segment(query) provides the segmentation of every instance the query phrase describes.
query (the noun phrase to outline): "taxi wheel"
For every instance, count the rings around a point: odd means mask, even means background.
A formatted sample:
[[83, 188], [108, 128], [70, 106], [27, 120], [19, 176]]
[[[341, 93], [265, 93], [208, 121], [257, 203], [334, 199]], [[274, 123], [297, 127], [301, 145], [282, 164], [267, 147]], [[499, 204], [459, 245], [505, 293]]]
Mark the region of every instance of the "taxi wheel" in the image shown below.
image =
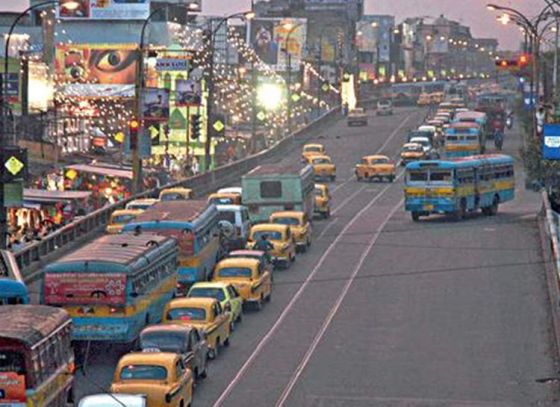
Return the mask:
[[271, 300], [272, 292], [270, 288], [268, 295], [265, 297], [265, 301], [267, 302], [270, 302]]
[[229, 336], [224, 340], [223, 344], [225, 347], [229, 347], [230, 343]]
[[255, 310], [257, 311], [261, 311], [263, 307], [262, 300], [262, 298], [260, 299], [254, 303], [255, 305]]
[[214, 349], [209, 349], [208, 354], [208, 358], [212, 360], [216, 359], [219, 353], [219, 349], [218, 351], [219, 345], [219, 339], [217, 339], [216, 344]]
[[309, 248], [311, 245], [311, 240], [308, 236], [306, 243], [306, 247]]
[[420, 216], [418, 212], [412, 212], [411, 215], [412, 219], [414, 222], [418, 222], [420, 218]]
[[336, 176], [331, 176], [330, 178], [331, 182], [335, 182], [336, 178]]

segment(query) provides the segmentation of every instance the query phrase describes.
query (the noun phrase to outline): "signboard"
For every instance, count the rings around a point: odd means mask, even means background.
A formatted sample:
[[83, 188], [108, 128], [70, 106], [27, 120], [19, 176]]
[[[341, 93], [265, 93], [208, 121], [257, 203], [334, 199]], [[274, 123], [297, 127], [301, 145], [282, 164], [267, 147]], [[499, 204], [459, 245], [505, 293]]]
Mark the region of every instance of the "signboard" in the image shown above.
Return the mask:
[[61, 86], [60, 91], [65, 97], [134, 97], [137, 60], [136, 45], [112, 44], [57, 44], [56, 49], [55, 70], [57, 81]]
[[147, 121], [165, 121], [169, 118], [170, 102], [170, 94], [168, 89], [152, 88], [147, 88], [143, 90], [142, 105], [143, 118]]
[[182, 58], [157, 58], [155, 67], [158, 72], [167, 71], [187, 71], [189, 68], [189, 63], [188, 59]]
[[199, 106], [201, 103], [202, 90], [200, 81], [192, 79], [176, 79], [176, 91], [175, 106], [178, 107], [195, 106]]
[[[58, 0], [57, 17], [61, 19], [100, 20], [146, 20], [150, 14], [150, 0]], [[64, 5], [68, 3], [73, 3], [69, 8]]]
[[288, 52], [291, 58], [291, 69], [298, 72], [302, 60], [306, 42], [307, 23], [307, 19], [281, 18], [259, 18], [250, 20], [250, 27], [248, 31], [248, 41], [251, 45], [260, 59], [265, 63], [271, 66], [272, 69], [283, 71], [287, 70]]
[[[0, 400], [4, 403], [26, 403], [25, 375], [19, 375], [15, 372], [0, 372]], [[18, 354], [14, 352], [2, 352], [0, 355], [0, 363], [4, 366], [12, 366], [10, 362], [17, 363], [14, 359]]]
[[545, 124], [543, 128], [543, 158], [551, 160], [560, 160], [560, 124]]
[[126, 300], [126, 275], [117, 273], [105, 273], [101, 274], [93, 273], [68, 273], [58, 274], [46, 274], [44, 284], [45, 303], [50, 304], [79, 304], [88, 305], [97, 304], [120, 305], [125, 304]]
[[[19, 94], [19, 74], [17, 73], [8, 73], [7, 77], [7, 95], [10, 96], [18, 96]], [[2, 80], [2, 84], [4, 84], [6, 75], [2, 72], [0, 75]]]

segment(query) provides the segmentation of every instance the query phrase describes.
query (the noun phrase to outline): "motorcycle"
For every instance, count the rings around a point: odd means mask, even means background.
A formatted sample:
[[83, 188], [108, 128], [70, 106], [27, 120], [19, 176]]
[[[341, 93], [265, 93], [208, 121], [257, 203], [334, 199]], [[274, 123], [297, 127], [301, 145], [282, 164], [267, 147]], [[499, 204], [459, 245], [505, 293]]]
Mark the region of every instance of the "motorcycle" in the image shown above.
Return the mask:
[[513, 125], [513, 119], [510, 115], [508, 118], [507, 116], [506, 123], [506, 127], [509, 129], [511, 129]]

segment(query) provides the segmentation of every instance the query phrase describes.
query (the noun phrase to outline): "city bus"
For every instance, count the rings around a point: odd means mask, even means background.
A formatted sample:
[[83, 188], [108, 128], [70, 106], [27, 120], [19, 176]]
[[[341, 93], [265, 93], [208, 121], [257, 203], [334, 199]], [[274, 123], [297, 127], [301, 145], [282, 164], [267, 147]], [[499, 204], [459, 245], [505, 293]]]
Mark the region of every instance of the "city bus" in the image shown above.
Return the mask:
[[0, 307], [0, 406], [20, 406], [61, 407], [73, 403], [74, 363], [74, 356], [71, 344], [71, 320], [67, 312], [62, 309], [40, 305], [8, 305]]
[[427, 216], [431, 214], [452, 214], [457, 220], [464, 217], [467, 212], [472, 212], [480, 209], [484, 215], [491, 216], [496, 214], [500, 204], [514, 199], [515, 192], [514, 161], [510, 156], [496, 154], [475, 156], [446, 161], [442, 160], [418, 161], [409, 163], [406, 168], [405, 191], [405, 209], [410, 212], [413, 220], [418, 221], [421, 216]]
[[483, 153], [483, 136], [480, 127], [477, 123], [467, 122], [454, 122], [445, 130], [443, 154], [445, 157], [450, 159], [455, 158], [481, 154]]
[[10, 251], [4, 250], [0, 250], [0, 306], [5, 305], [28, 304], [30, 301], [28, 289], [22, 277], [16, 260], [14, 256]]
[[456, 113], [454, 121], [464, 123], [475, 123], [480, 126], [481, 134], [481, 139], [482, 153], [484, 150], [487, 139], [492, 138], [493, 134], [493, 130], [491, 124], [488, 119], [488, 115], [484, 112], [474, 111], [465, 111], [463, 112], [458, 112]]
[[180, 293], [185, 293], [196, 282], [209, 280], [214, 267], [221, 255], [219, 228], [220, 218], [216, 206], [204, 200], [186, 200], [180, 201], [158, 202], [123, 228], [123, 233], [129, 233], [148, 232], [175, 238], [178, 242], [179, 252], [179, 265], [177, 271], [177, 288]]
[[147, 233], [134, 235], [106, 235], [50, 264], [45, 268], [41, 294], [43, 304], [63, 307], [70, 315], [74, 324], [72, 339], [78, 341], [96, 341], [114, 343], [129, 343], [135, 340], [146, 325], [160, 322], [165, 304], [175, 296], [177, 259], [177, 243], [174, 239]]

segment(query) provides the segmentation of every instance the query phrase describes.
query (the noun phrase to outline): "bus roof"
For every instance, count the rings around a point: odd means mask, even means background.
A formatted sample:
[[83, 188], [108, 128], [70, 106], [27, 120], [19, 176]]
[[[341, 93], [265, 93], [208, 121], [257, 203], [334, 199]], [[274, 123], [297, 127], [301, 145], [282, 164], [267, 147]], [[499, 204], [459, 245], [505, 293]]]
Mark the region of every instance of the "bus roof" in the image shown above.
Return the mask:
[[429, 160], [415, 161], [407, 164], [406, 169], [409, 170], [419, 170], [429, 168], [436, 168], [451, 169], [472, 167], [473, 165], [494, 164], [513, 164], [513, 158], [509, 156], [500, 154], [490, 154], [486, 155], [477, 155], [457, 158], [449, 160]]
[[[197, 218], [201, 216], [211, 205], [205, 200], [198, 200], [164, 201], [156, 203], [135, 219], [133, 223], [136, 224], [144, 222], [166, 221], [192, 222]], [[131, 230], [129, 227], [127, 230]]]
[[306, 169], [306, 167], [303, 167], [299, 164], [289, 165], [267, 164], [258, 166], [253, 169], [247, 174], [248, 176], [255, 175], [292, 175], [302, 175]]
[[46, 338], [53, 332], [72, 322], [65, 309], [40, 305], [6, 305], [0, 307], [0, 325], [2, 328], [0, 332], [0, 338], [15, 340], [23, 342], [27, 346], [31, 348]]
[[164, 246], [175, 246], [174, 239], [149, 233], [143, 233], [138, 235], [132, 234], [105, 235], [63, 257], [56, 262], [47, 266], [45, 272], [60, 270], [60, 266], [64, 264], [71, 266], [67, 271], [80, 272], [75, 267], [75, 263], [84, 263], [85, 268], [90, 267], [92, 272], [97, 270], [93, 267], [98, 264], [104, 264], [106, 272], [115, 271], [107, 269], [106, 266], [109, 263], [125, 266], [130, 264], [137, 260], [144, 259], [145, 262], [150, 261], [156, 248]]
[[24, 296], [28, 295], [28, 291], [26, 286], [23, 282], [16, 280], [5, 278], [0, 278], [0, 297], [5, 296], [3, 297], [10, 296]]

